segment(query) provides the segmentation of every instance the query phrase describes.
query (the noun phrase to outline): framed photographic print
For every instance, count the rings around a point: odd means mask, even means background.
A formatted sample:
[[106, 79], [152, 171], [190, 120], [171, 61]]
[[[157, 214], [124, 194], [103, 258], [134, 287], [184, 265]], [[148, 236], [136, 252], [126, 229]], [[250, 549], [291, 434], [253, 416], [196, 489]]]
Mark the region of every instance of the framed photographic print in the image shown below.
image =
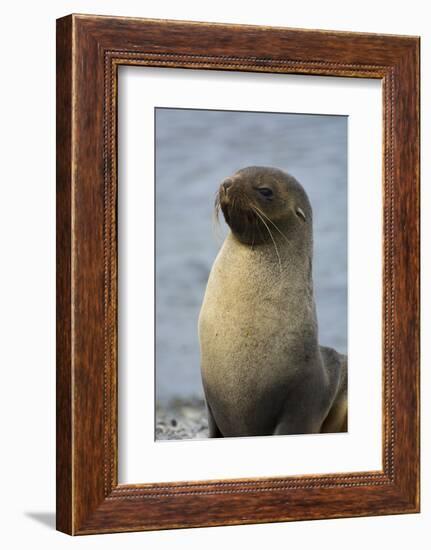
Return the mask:
[[70, 534], [82, 534], [419, 512], [419, 39], [414, 37], [78, 15], [57, 20], [57, 529]]

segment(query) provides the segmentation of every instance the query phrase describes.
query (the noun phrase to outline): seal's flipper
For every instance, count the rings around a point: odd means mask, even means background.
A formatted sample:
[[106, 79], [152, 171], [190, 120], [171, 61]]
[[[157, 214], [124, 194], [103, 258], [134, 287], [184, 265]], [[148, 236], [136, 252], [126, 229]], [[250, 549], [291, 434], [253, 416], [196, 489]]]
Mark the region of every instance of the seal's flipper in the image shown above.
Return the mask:
[[224, 436], [223, 435], [218, 427], [216, 423], [208, 402], [206, 402], [207, 416], [208, 420], [209, 436], [211, 438], [221, 438]]
[[347, 356], [341, 354], [330, 348], [320, 346], [322, 357], [324, 362], [324, 366], [330, 378], [332, 386], [335, 383], [337, 388], [334, 397], [332, 405], [321, 427], [321, 433], [334, 433], [347, 432]]

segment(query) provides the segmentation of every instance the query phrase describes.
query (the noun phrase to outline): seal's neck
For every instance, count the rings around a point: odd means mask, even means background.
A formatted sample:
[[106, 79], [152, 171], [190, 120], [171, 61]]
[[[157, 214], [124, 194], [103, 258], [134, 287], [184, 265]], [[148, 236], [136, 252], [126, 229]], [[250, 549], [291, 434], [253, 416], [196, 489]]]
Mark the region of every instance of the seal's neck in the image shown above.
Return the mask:
[[294, 234], [287, 238], [283, 235], [274, 233], [269, 241], [257, 244], [250, 244], [242, 242], [233, 232], [229, 232], [223, 245], [224, 253], [230, 257], [230, 261], [248, 265], [253, 272], [260, 269], [266, 271], [265, 276], [275, 277], [279, 278], [280, 273], [287, 283], [286, 277], [293, 279], [288, 275], [294, 275], [298, 283], [309, 286], [312, 293], [312, 267], [313, 245], [311, 235], [304, 240], [303, 234], [300, 239]]
[[282, 244], [277, 240], [278, 252], [273, 244], [267, 244], [254, 247], [241, 243], [231, 232], [226, 238], [213, 269], [213, 277], [217, 277], [217, 288], [225, 300], [229, 301], [230, 307], [241, 304], [240, 308], [259, 309], [261, 315], [263, 309], [273, 318], [279, 315], [285, 320], [289, 316], [289, 326], [292, 331], [306, 332], [314, 335], [310, 346], [317, 345], [317, 320], [313, 292], [311, 246], [309, 253], [295, 242]]

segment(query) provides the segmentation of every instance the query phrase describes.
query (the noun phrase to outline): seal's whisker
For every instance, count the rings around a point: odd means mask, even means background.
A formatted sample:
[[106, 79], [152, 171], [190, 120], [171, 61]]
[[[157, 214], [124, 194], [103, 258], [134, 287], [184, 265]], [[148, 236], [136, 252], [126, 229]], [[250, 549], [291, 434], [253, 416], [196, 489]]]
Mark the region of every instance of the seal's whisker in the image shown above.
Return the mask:
[[286, 236], [272, 220], [262, 211], [255, 205], [253, 205], [253, 209], [254, 207], [260, 214], [266, 218], [266, 220], [270, 222], [278, 232], [282, 235], [285, 240], [289, 242], [288, 238]]
[[220, 197], [219, 193], [217, 192], [216, 194], [214, 206], [214, 210], [217, 221], [219, 220], [219, 213], [221, 208]]
[[220, 221], [219, 217], [221, 205], [220, 207], [220, 200], [219, 193], [216, 193], [215, 201], [214, 204], [214, 208], [212, 216], [212, 227], [213, 235], [216, 241], [218, 241], [220, 244], [223, 239], [223, 237], [221, 233], [220, 232]]
[[223, 239], [223, 236], [221, 232], [221, 228], [219, 219], [217, 213], [214, 212], [212, 218], [212, 230], [213, 236], [216, 242], [221, 243]]
[[253, 236], [251, 246], [251, 250], [254, 250], [255, 236], [255, 231], [253, 231]]
[[259, 236], [262, 241], [264, 240], [264, 236], [262, 232], [261, 223], [259, 223], [259, 219], [257, 216], [257, 211], [256, 213], [253, 209], [252, 211], [255, 216], [255, 229], [256, 227], [259, 233]]
[[280, 273], [282, 272], [282, 266], [281, 259], [275, 240], [268, 226], [265, 221], [260, 215], [256, 209], [255, 212], [267, 229], [273, 243], [278, 259], [279, 263]]

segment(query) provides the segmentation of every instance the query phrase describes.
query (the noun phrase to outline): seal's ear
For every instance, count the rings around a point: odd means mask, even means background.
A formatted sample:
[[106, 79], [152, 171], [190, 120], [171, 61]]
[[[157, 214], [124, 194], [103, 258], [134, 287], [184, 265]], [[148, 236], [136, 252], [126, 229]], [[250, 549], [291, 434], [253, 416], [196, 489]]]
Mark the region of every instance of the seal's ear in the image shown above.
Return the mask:
[[304, 212], [303, 211], [300, 207], [296, 207], [296, 214], [300, 217], [305, 221], [306, 221], [306, 217]]

